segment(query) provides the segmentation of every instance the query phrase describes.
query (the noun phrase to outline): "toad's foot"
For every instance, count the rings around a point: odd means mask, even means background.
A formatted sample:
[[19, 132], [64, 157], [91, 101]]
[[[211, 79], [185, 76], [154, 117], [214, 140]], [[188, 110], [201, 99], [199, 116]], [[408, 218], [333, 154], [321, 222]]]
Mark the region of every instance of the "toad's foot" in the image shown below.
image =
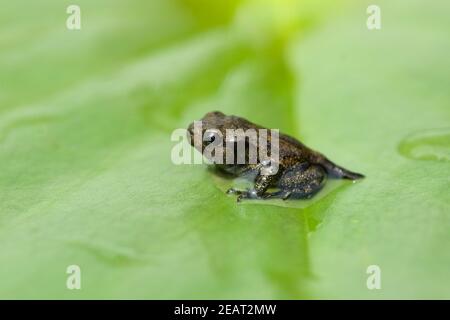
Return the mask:
[[238, 190], [234, 188], [231, 188], [227, 190], [226, 193], [229, 194], [242, 195], [240, 194], [244, 193], [248, 191], [244, 191]]
[[241, 202], [243, 199], [254, 200], [263, 200], [274, 199], [278, 198], [279, 199], [286, 200], [291, 196], [292, 192], [288, 191], [281, 191], [269, 193], [260, 194], [259, 195], [255, 189], [247, 189], [246, 191], [238, 190], [233, 188], [229, 188], [226, 193], [229, 194], [234, 194], [238, 196], [237, 198], [237, 202]]
[[238, 190], [234, 188], [231, 188], [227, 190], [226, 193], [229, 194], [237, 195], [237, 202], [239, 202], [243, 199], [261, 199], [261, 197], [257, 196], [256, 190], [252, 189], [240, 190]]

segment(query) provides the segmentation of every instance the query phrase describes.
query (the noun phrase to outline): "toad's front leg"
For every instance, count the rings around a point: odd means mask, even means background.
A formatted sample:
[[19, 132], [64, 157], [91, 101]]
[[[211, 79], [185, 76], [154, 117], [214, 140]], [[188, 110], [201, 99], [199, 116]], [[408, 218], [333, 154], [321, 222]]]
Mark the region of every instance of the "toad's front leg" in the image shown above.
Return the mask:
[[[239, 202], [243, 199], [265, 199], [267, 194], [266, 192], [269, 187], [274, 184], [277, 178], [277, 175], [265, 175], [259, 174], [255, 180], [254, 188], [250, 189], [246, 191], [235, 191], [234, 194], [238, 194], [237, 201]], [[231, 188], [228, 193], [232, 193], [234, 192], [230, 192]]]

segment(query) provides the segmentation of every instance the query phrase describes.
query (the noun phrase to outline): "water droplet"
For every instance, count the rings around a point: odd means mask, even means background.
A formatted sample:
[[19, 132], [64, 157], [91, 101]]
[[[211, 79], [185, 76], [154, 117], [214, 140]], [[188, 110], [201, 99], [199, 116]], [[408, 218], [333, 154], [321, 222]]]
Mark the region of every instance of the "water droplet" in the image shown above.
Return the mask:
[[442, 128], [440, 129], [436, 129], [424, 130], [410, 135], [401, 141], [398, 148], [399, 152], [404, 156], [411, 159], [420, 160], [445, 161], [450, 161], [450, 128]]

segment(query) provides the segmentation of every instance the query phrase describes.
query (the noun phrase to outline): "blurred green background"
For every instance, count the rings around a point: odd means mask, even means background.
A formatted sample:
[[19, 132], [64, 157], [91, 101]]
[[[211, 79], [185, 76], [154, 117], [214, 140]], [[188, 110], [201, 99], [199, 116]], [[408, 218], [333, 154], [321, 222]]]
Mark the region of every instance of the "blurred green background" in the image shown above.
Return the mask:
[[[376, 1], [164, 1], [61, 1], [42, 0], [0, 2], [0, 298], [92, 298], [213, 299], [232, 298], [289, 299], [308, 298], [450, 298], [450, 80], [449, 1], [382, 0]], [[292, 134], [340, 164], [368, 176], [362, 182], [342, 188], [302, 209], [247, 203], [240, 204], [222, 192], [204, 166], [172, 164], [170, 133], [213, 109], [246, 117], [257, 123]], [[81, 7], [81, 30], [66, 29], [66, 7], [72, 3]], [[367, 5], [376, 4], [381, 7], [382, 30], [367, 30]], [[66, 267], [75, 264], [81, 267], [81, 290], [66, 289]], [[381, 266], [381, 290], [367, 290], [368, 265]]]

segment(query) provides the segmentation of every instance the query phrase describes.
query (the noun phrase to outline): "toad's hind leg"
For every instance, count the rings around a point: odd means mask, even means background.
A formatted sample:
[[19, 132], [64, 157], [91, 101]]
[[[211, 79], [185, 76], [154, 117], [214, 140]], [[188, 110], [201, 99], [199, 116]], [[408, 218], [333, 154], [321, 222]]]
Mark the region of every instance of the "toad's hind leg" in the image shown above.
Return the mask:
[[323, 186], [326, 180], [326, 173], [323, 167], [318, 165], [311, 165], [305, 168], [304, 164], [299, 164], [285, 171], [281, 177], [278, 186], [280, 190], [275, 196], [283, 199], [292, 198], [304, 199], [309, 198], [316, 194]]

